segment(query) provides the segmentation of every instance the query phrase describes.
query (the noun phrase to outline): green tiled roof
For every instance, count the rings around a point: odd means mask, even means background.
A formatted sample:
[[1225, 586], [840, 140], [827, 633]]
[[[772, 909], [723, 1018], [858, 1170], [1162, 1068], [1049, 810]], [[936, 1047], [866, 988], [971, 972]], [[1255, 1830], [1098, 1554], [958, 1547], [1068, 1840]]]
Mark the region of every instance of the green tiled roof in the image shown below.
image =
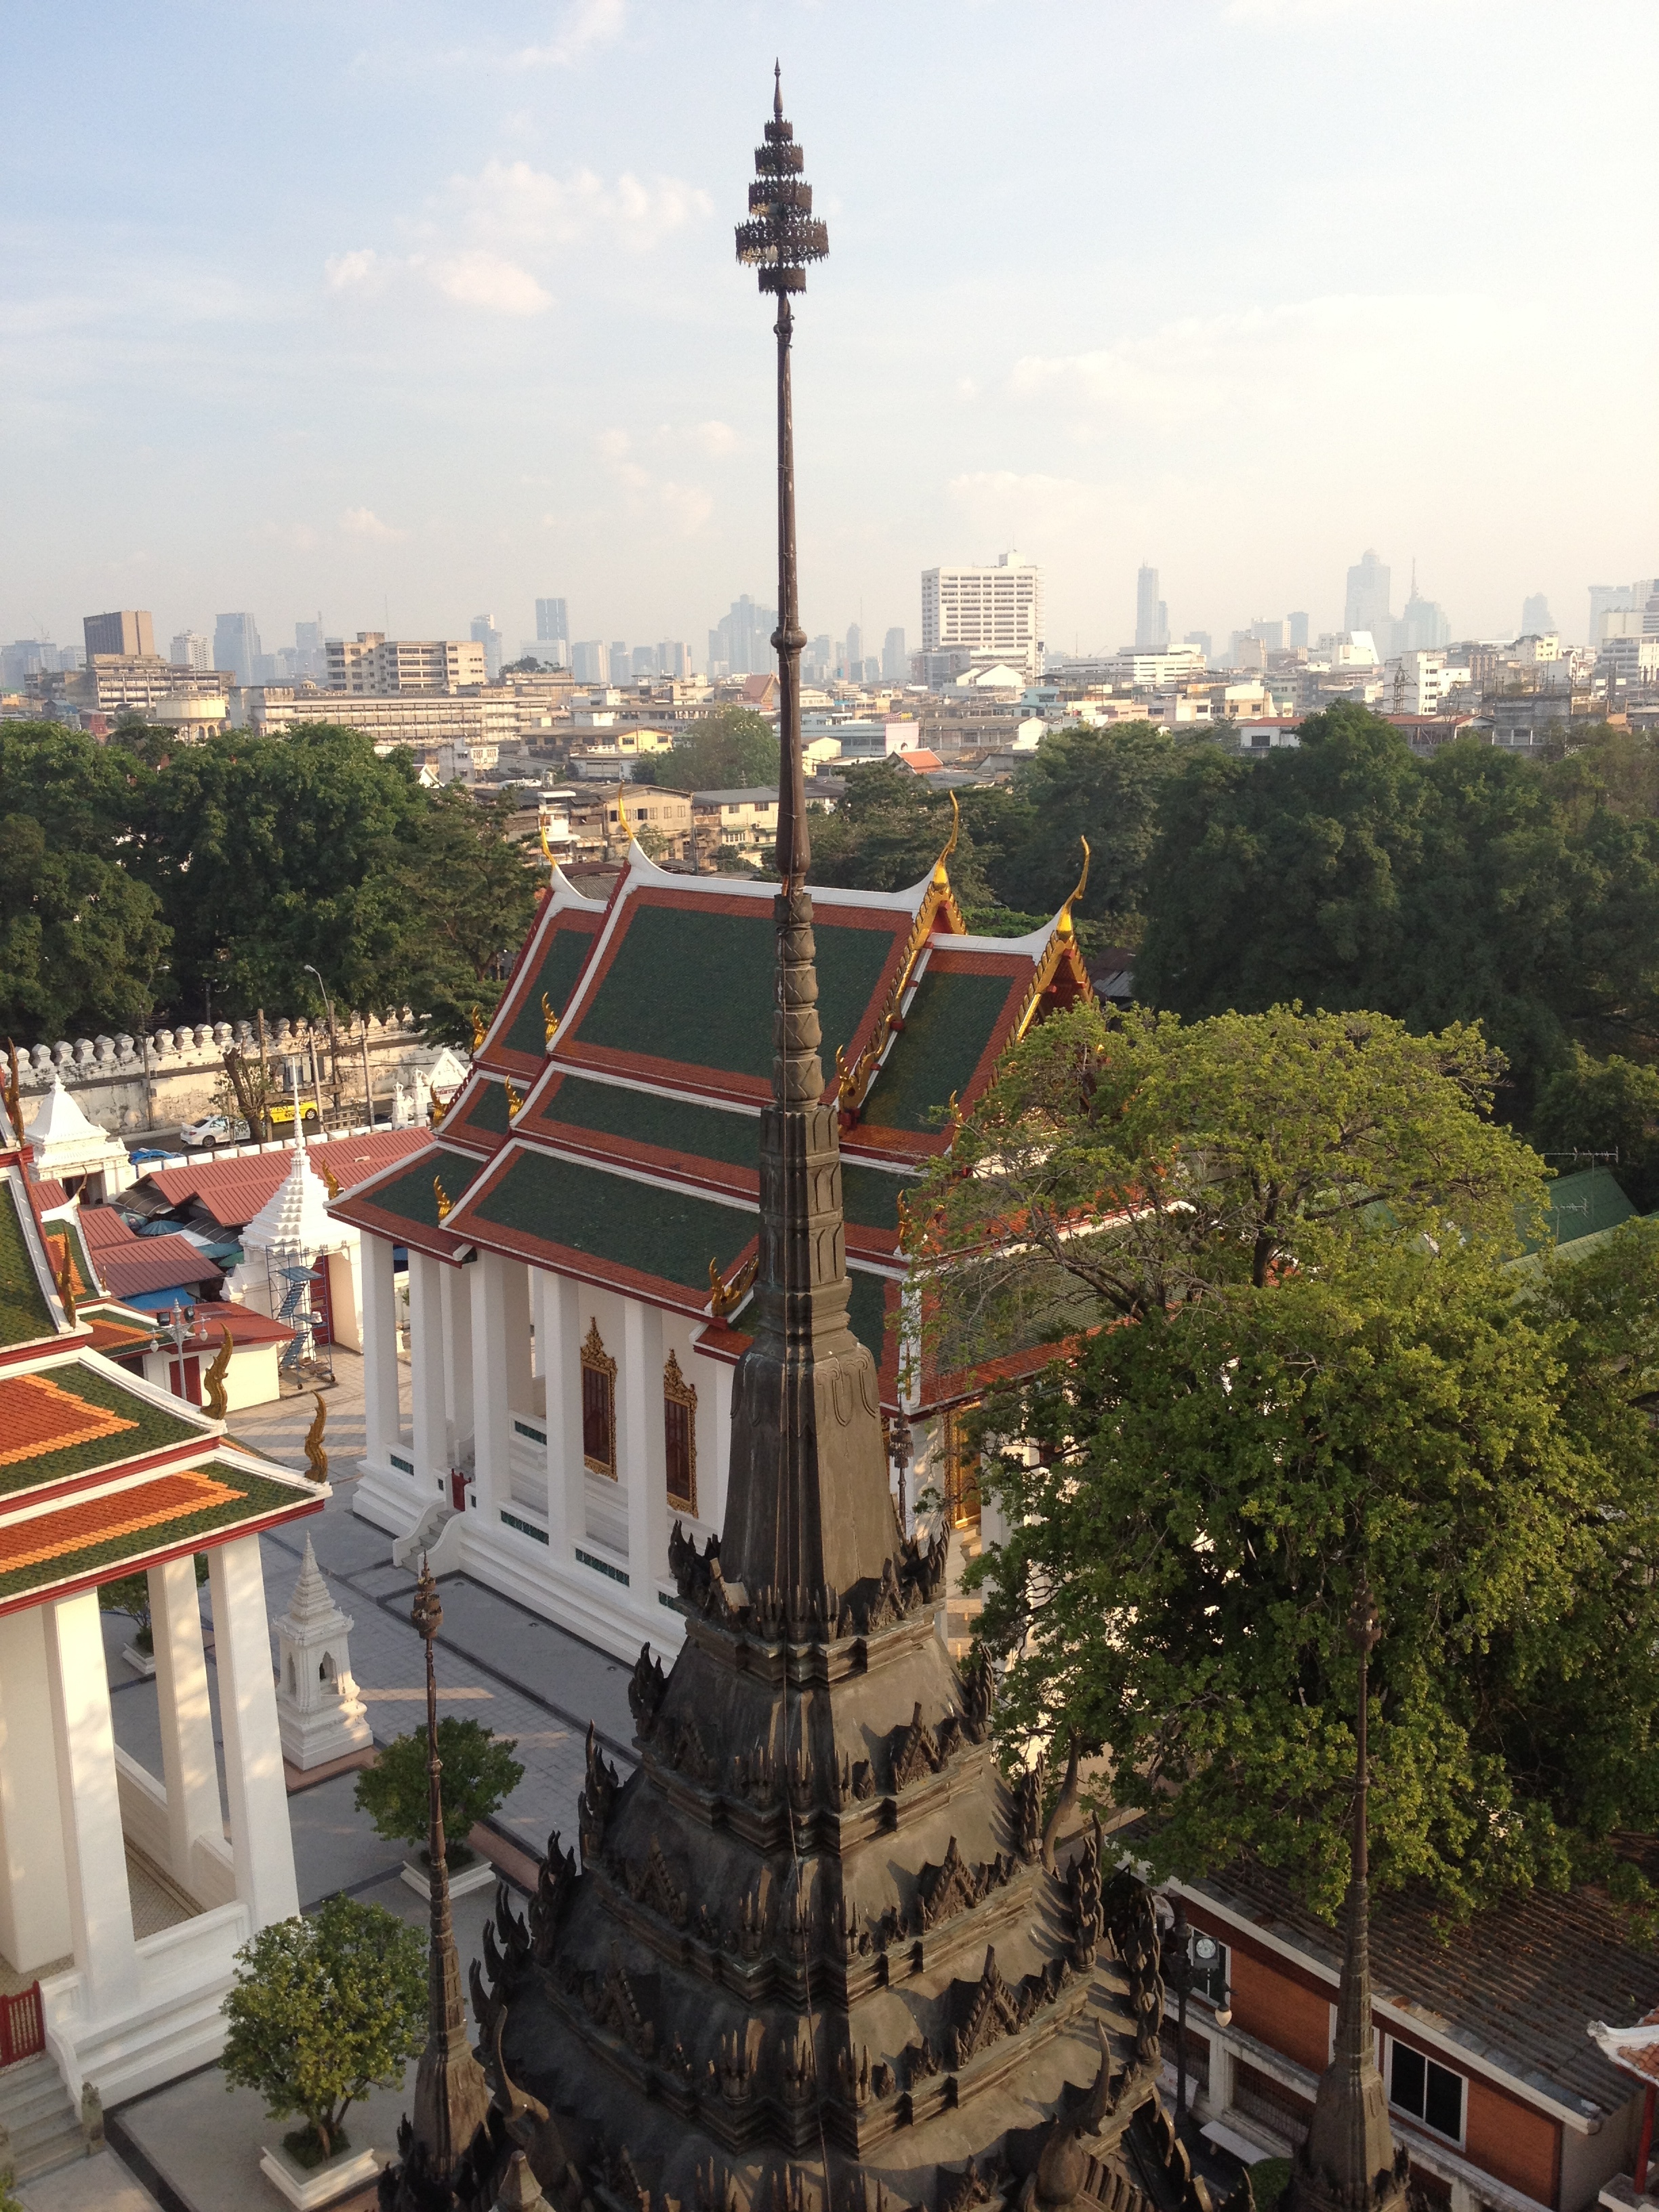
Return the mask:
[[546, 1120], [595, 1134], [618, 1138], [758, 1172], [759, 1117], [635, 1089], [566, 1075], [544, 1109]]
[[871, 1352], [879, 1372], [892, 1346], [885, 1324], [886, 1279], [857, 1269], [848, 1271], [851, 1291], [848, 1316], [854, 1336]]
[[[1615, 1227], [1634, 1216], [1636, 1209], [1608, 1169], [1597, 1167], [1559, 1176], [1547, 1185], [1545, 1194], [1551, 1231], [1556, 1244], [1564, 1246]], [[1535, 1242], [1528, 1240], [1528, 1249], [1537, 1249]]]
[[14, 1186], [8, 1181], [0, 1197], [0, 1344], [18, 1345], [53, 1334], [54, 1325], [47, 1302], [39, 1285], [18, 1209], [21, 1201]]
[[[655, 1056], [673, 1062], [769, 1079], [773, 1068], [774, 924], [769, 906], [745, 900], [732, 912], [712, 913], [634, 902], [610, 969], [576, 1019], [574, 1040], [587, 1047]], [[827, 908], [816, 920], [817, 964], [825, 1074], [833, 1069], [836, 1048], [848, 1044], [871, 1001], [895, 939], [888, 929], [837, 925]], [[895, 930], [908, 927], [908, 916], [894, 914]]]
[[464, 1193], [482, 1170], [484, 1164], [471, 1157], [442, 1148], [422, 1155], [410, 1169], [392, 1182], [365, 1195], [362, 1203], [430, 1231], [440, 1229], [434, 1179], [440, 1179], [452, 1207], [459, 1206]]
[[897, 1199], [911, 1179], [843, 1160], [843, 1210], [846, 1220], [855, 1226], [896, 1231], [897, 1224]]
[[501, 1040], [506, 1048], [539, 1057], [545, 1051], [545, 1026], [541, 1001], [544, 993], [556, 1015], [562, 1017], [582, 966], [598, 940], [596, 931], [556, 922], [517, 1012]]
[[511, 1116], [504, 1084], [481, 1079], [453, 1125], [455, 1130], [473, 1130], [503, 1137], [511, 1132]]
[[200, 1427], [173, 1417], [136, 1392], [73, 1361], [43, 1370], [47, 1377], [67, 1394], [135, 1423], [134, 1426], [0, 1468], [0, 1497], [12, 1497], [33, 1487], [99, 1468], [133, 1460], [172, 1445], [202, 1439]]
[[1009, 974], [979, 975], [931, 965], [919, 985], [905, 1016], [905, 1025], [877, 1077], [861, 1117], [873, 1126], [932, 1134], [940, 1130], [932, 1109], [945, 1107], [952, 1093], [965, 1094], [1010, 994]]
[[59, 1553], [0, 1575], [0, 1601], [114, 1567], [119, 1568], [155, 1553], [174, 1551], [180, 1544], [301, 1503], [301, 1495], [287, 1486], [214, 1460], [199, 1469], [242, 1494], [160, 1524], [125, 1533], [71, 1553]]
[[707, 1294], [711, 1259], [725, 1267], [755, 1234], [755, 1217], [712, 1200], [608, 1173], [600, 1168], [540, 1153], [525, 1152], [514, 1158], [501, 1178], [470, 1209], [479, 1223], [514, 1230], [607, 1262]]

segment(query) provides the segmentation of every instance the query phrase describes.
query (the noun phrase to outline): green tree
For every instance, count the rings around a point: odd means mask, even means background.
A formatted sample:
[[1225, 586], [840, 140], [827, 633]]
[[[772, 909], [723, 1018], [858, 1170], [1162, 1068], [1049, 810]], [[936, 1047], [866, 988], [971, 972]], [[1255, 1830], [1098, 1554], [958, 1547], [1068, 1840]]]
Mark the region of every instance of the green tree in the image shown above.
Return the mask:
[[[495, 1738], [491, 1729], [476, 1720], [440, 1717], [438, 1741], [446, 1832], [452, 1856], [464, 1847], [464, 1839], [476, 1823], [489, 1817], [521, 1780], [525, 1769], [513, 1757], [516, 1741]], [[422, 1845], [428, 1838], [429, 1817], [427, 1732], [423, 1725], [386, 1745], [374, 1765], [361, 1773], [356, 1788], [356, 1806], [370, 1814], [378, 1833], [392, 1840]]]
[[505, 966], [517, 951], [533, 918], [539, 881], [537, 869], [507, 833], [516, 802], [512, 793], [477, 799], [457, 784], [434, 793], [404, 846], [395, 879], [400, 933], [386, 969], [393, 997], [405, 1000], [425, 1017], [428, 1034], [441, 1041], [471, 1045], [471, 1007], [476, 1003], [487, 1016], [499, 997]]
[[1651, 1736], [1659, 1710], [1659, 1491], [1651, 1434], [1626, 1397], [1619, 1451], [1604, 1449], [1603, 1416], [1585, 1419], [1574, 1328], [1539, 1303], [1518, 1314], [1515, 1277], [1480, 1246], [1407, 1247], [1391, 1234], [1365, 1240], [1343, 1271], [1228, 1288], [1091, 1336], [1037, 1385], [988, 1405], [986, 1425], [1018, 1443], [981, 1471], [1010, 1533], [986, 1551], [982, 1640], [1009, 1662], [1000, 1695], [1003, 1729], [1015, 1739], [1077, 1735], [1104, 1753], [1104, 1802], [1158, 1808], [1146, 1850], [1158, 1868], [1201, 1875], [1253, 1851], [1333, 1916], [1346, 1881], [1358, 1672], [1346, 1625], [1362, 1590], [1379, 1605], [1383, 1633], [1371, 1673], [1372, 1865], [1383, 1885], [1419, 1882], [1454, 1915], [1522, 1887], [1608, 1875], [1620, 1828], [1650, 1832], [1659, 1807]]
[[343, 2124], [347, 2110], [374, 2087], [394, 2087], [425, 2039], [428, 1966], [422, 1935], [380, 1907], [336, 1895], [310, 1917], [295, 1917], [267, 1926], [236, 1954], [239, 1978], [225, 2000], [228, 2030], [222, 2065], [228, 2088], [247, 2087], [259, 2094], [272, 2118], [302, 2117], [307, 2126], [285, 2143], [304, 2163], [315, 2163], [348, 2147]]
[[[845, 794], [833, 812], [812, 815], [811, 881], [817, 884], [887, 891], [904, 889], [927, 876], [950, 838], [953, 820], [949, 799], [894, 757], [847, 769]], [[947, 868], [958, 902], [977, 905], [994, 903], [994, 896], [985, 879], [972, 830], [964, 818]]]
[[1073, 890], [1080, 870], [1079, 836], [1087, 837], [1091, 854], [1088, 886], [1078, 912], [1103, 924], [1115, 941], [1135, 944], [1140, 933], [1148, 860], [1155, 843], [1160, 800], [1181, 754], [1170, 736], [1143, 721], [1097, 729], [1084, 724], [1050, 732], [1015, 775], [1013, 796], [1023, 830], [988, 866], [988, 874], [997, 896], [1010, 906], [1052, 915]]
[[930, 1325], [948, 1369], [1114, 1317], [1139, 1318], [1231, 1285], [1266, 1285], [1293, 1267], [1329, 1273], [1375, 1237], [1382, 1218], [1395, 1239], [1479, 1240], [1517, 1251], [1516, 1220], [1537, 1212], [1541, 1194], [1540, 1163], [1488, 1115], [1502, 1063], [1475, 1030], [1455, 1028], [1425, 1039], [1379, 1016], [1307, 1014], [1294, 1007], [1194, 1023], [1137, 1011], [1118, 1018], [1086, 1003], [1036, 1025], [1004, 1056], [994, 1080], [909, 1206], [912, 1249], [927, 1279]]
[[1531, 1139], [1542, 1153], [1554, 1158], [1558, 1172], [1570, 1172], [1574, 1152], [1617, 1156], [1611, 1164], [1619, 1182], [1638, 1210], [1646, 1213], [1659, 1203], [1659, 1069], [1614, 1055], [1601, 1062], [1577, 1047], [1570, 1062], [1550, 1075], [1541, 1087], [1532, 1122]]
[[729, 788], [777, 787], [780, 765], [778, 733], [775, 726], [752, 709], [731, 706], [718, 708], [683, 730], [668, 752], [643, 756], [635, 781], [685, 791]]

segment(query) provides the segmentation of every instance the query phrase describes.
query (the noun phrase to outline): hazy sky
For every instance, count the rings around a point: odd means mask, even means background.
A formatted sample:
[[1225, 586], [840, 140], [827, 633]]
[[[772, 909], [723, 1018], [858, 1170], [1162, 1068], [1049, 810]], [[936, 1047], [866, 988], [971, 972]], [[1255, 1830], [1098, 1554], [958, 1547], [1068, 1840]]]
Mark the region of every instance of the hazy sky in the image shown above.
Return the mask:
[[250, 608], [269, 651], [319, 611], [331, 633], [457, 634], [488, 608], [516, 647], [539, 593], [565, 594], [575, 636], [695, 643], [740, 591], [771, 598], [771, 318], [732, 251], [775, 54], [832, 246], [799, 313], [795, 393], [807, 629], [919, 632], [919, 571], [1017, 546], [1045, 565], [1050, 646], [1109, 647], [1131, 632], [1137, 563], [1158, 565], [1176, 635], [1306, 607], [1317, 630], [1340, 623], [1345, 568], [1369, 544], [1448, 608], [1457, 635], [1512, 630], [1525, 592], [1544, 589], [1569, 636], [1584, 635], [1587, 586], [1659, 568], [1652, 134], [1643, 106], [1659, 75], [1659, 11], [1649, 1], [1462, 0], [1092, 0], [1092, 4], [624, 0], [173, 4], [13, 0], [6, 10], [0, 635], [77, 638], [83, 612], [149, 605], [159, 638]]

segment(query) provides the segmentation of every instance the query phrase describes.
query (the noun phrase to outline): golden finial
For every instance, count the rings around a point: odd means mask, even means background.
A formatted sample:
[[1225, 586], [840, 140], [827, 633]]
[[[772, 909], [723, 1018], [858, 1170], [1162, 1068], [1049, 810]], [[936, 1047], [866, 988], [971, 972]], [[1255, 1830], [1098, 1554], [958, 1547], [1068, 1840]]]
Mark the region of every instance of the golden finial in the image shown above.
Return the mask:
[[556, 864], [550, 848], [546, 833], [545, 824], [538, 812], [538, 837], [542, 855], [551, 869]]
[[312, 1480], [319, 1486], [327, 1482], [329, 1468], [328, 1455], [322, 1445], [326, 1418], [326, 1405], [321, 1391], [314, 1394], [317, 1411], [304, 1441], [304, 1451]]
[[471, 1019], [473, 1035], [472, 1048], [475, 1054], [481, 1050], [487, 1026], [477, 1005], [474, 1004], [471, 1010]]
[[934, 866], [932, 879], [934, 885], [942, 889], [949, 887], [946, 864], [957, 846], [960, 827], [960, 807], [955, 791], [948, 793], [952, 815], [952, 826], [947, 841]]
[[1072, 908], [1082, 898], [1087, 885], [1090, 872], [1091, 850], [1086, 836], [1079, 836], [1083, 850], [1083, 867], [1078, 884], [1063, 905], [1056, 926], [1057, 933], [1063, 937], [1072, 937], [1074, 933]]
[[221, 1326], [221, 1348], [203, 1374], [204, 1410], [215, 1420], [223, 1420], [227, 1416], [228, 1407], [226, 1386], [228, 1373], [233, 1352], [233, 1340], [228, 1328]]
[[341, 1186], [337, 1177], [325, 1162], [319, 1159], [315, 1163], [319, 1169], [325, 1182], [328, 1198], [331, 1201], [340, 1196]]
[[896, 1200], [897, 1237], [902, 1250], [907, 1246], [912, 1227], [908, 1210], [908, 1193], [901, 1188]]
[[511, 1119], [516, 1118], [522, 1109], [524, 1101], [510, 1081], [506, 1081], [504, 1087]]
[[548, 993], [544, 992], [541, 994], [541, 1004], [544, 1019], [544, 1048], [550, 1048], [558, 1027], [558, 1016], [553, 1012]]
[[634, 834], [626, 812], [623, 785], [619, 781], [618, 790], [618, 813], [621, 828], [625, 836], [631, 840]]
[[758, 1254], [744, 1263], [728, 1282], [723, 1281], [718, 1261], [711, 1259], [709, 1263], [710, 1303], [711, 1316], [717, 1321], [724, 1320], [740, 1303], [752, 1285], [758, 1270]]
[[452, 1202], [445, 1191], [440, 1177], [434, 1174], [433, 1180], [433, 1188], [436, 1202], [437, 1218], [440, 1224], [445, 1221], [452, 1210]]
[[66, 1228], [60, 1240], [53, 1239], [55, 1243], [61, 1242], [62, 1258], [57, 1278], [57, 1286], [67, 1320], [72, 1327], [77, 1320], [75, 1289], [75, 1269], [70, 1236]]

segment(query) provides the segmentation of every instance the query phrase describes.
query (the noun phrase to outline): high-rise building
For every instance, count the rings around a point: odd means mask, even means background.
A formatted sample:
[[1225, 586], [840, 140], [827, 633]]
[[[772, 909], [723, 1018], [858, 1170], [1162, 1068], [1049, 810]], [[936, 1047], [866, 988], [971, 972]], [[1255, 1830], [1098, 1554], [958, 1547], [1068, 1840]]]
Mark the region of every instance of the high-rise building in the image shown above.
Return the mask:
[[1632, 586], [1615, 586], [1602, 585], [1589, 586], [1589, 641], [1593, 647], [1600, 642], [1603, 629], [1603, 617], [1607, 613], [1629, 611], [1636, 605]]
[[555, 641], [568, 644], [569, 638], [567, 600], [562, 598], [539, 598], [535, 601], [537, 639], [538, 642]]
[[802, 665], [803, 675], [808, 681], [821, 682], [828, 677], [834, 665], [834, 643], [829, 634], [819, 634], [812, 638], [804, 650]]
[[295, 651], [299, 674], [323, 680], [326, 675], [326, 644], [320, 612], [314, 621], [295, 621]]
[[353, 641], [329, 639], [325, 647], [327, 679], [331, 688], [361, 696], [435, 696], [483, 685], [487, 680], [487, 647], [483, 641], [387, 640], [381, 632], [362, 632]]
[[1041, 672], [1044, 645], [1042, 572], [1037, 565], [1024, 562], [1017, 551], [1010, 549], [992, 566], [943, 566], [923, 572], [921, 581], [922, 651], [931, 653], [957, 647], [981, 659], [1005, 660], [1033, 674]]
[[641, 646], [633, 648], [631, 657], [631, 675], [635, 681], [653, 678], [659, 672], [659, 656], [657, 648], [651, 646]]
[[495, 682], [499, 678], [504, 660], [504, 638], [492, 615], [486, 613], [475, 616], [471, 622], [470, 635], [471, 640], [483, 645], [488, 682]]
[[240, 685], [247, 686], [254, 683], [256, 666], [262, 651], [255, 618], [251, 613], [240, 612], [216, 616], [212, 661], [216, 668], [230, 672]]
[[1344, 627], [1348, 633], [1366, 632], [1372, 636], [1379, 657], [1386, 656], [1392, 644], [1393, 620], [1389, 606], [1391, 593], [1391, 569], [1372, 549], [1366, 550], [1358, 563], [1347, 570]]
[[1413, 583], [1412, 593], [1398, 622], [1392, 626], [1395, 653], [1404, 657], [1431, 653], [1449, 645], [1451, 635], [1450, 622], [1443, 606], [1421, 596]]
[[1559, 628], [1550, 610], [1547, 593], [1540, 592], [1527, 595], [1523, 601], [1520, 633], [1524, 635], [1539, 635], [1557, 632]]
[[206, 671], [212, 666], [210, 641], [204, 635], [188, 631], [174, 635], [171, 641], [169, 658], [171, 664], [198, 672]]
[[861, 627], [856, 621], [848, 624], [843, 651], [842, 665], [849, 680], [857, 681], [861, 679], [863, 654]]
[[605, 648], [603, 640], [577, 641], [572, 647], [572, 672], [577, 682], [592, 684], [603, 684], [606, 679]]
[[1158, 570], [1143, 563], [1138, 573], [1135, 648], [1138, 653], [1161, 652], [1169, 643], [1168, 605], [1158, 597]]
[[152, 617], [149, 610], [112, 611], [82, 618], [87, 657], [97, 653], [155, 656]]
[[1286, 626], [1284, 618], [1255, 617], [1244, 635], [1261, 645], [1264, 651], [1282, 651], [1285, 644]]
[[906, 646], [906, 635], [903, 628], [890, 628], [885, 635], [881, 659], [881, 678], [887, 683], [903, 683], [908, 681], [909, 665]]
[[770, 638], [778, 623], [776, 610], [757, 605], [745, 593], [732, 604], [729, 612], [709, 633], [709, 674], [774, 673], [776, 664]]
[[1310, 617], [1305, 611], [1291, 611], [1288, 617], [1289, 646], [1292, 650], [1307, 648], [1310, 641]]
[[665, 678], [676, 680], [684, 680], [692, 673], [690, 646], [683, 641], [663, 641], [657, 647], [657, 662], [659, 672]]
[[1185, 634], [1183, 642], [1199, 647], [1206, 663], [1209, 663], [1212, 650], [1212, 641], [1211, 633], [1195, 629]]
[[631, 679], [631, 659], [629, 648], [625, 641], [612, 641], [608, 650], [608, 679], [611, 685], [617, 687], [626, 686]]

